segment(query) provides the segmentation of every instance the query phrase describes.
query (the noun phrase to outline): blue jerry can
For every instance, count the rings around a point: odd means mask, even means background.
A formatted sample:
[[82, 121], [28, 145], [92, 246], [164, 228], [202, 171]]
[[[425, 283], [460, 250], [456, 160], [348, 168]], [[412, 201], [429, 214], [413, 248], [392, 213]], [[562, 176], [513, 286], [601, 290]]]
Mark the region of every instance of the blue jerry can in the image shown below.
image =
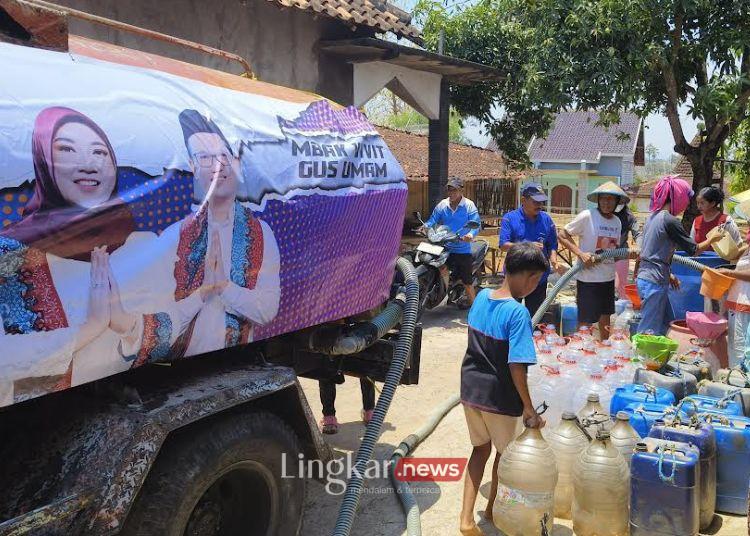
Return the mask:
[[704, 395], [691, 395], [684, 398], [682, 407], [687, 414], [691, 415], [697, 411], [697, 413], [711, 413], [719, 415], [734, 416], [743, 416], [743, 409], [741, 403], [736, 400], [729, 400], [725, 398], [721, 398]]
[[700, 417], [711, 424], [715, 430], [717, 449], [717, 511], [743, 515], [747, 514], [750, 477], [750, 418], [737, 416], [732, 417], [704, 414]]
[[[650, 403], [629, 403], [622, 411], [630, 415], [629, 421], [631, 425], [641, 437], [649, 436], [649, 432], [655, 421], [675, 414], [676, 408], [670, 404]], [[681, 412], [681, 417], [687, 417], [687, 415]]]
[[676, 400], [673, 393], [663, 388], [648, 386], [640, 384], [627, 384], [616, 389], [610, 404], [610, 414], [615, 415], [629, 404], [637, 402], [642, 403], [650, 402], [651, 403], [670, 405], [674, 404]]
[[631, 485], [630, 536], [690, 536], [697, 535], [699, 530], [699, 475], [700, 453], [697, 447], [685, 443], [651, 438], [646, 438], [643, 442], [636, 445], [631, 463]]
[[716, 451], [716, 439], [713, 427], [709, 423], [697, 421], [681, 422], [678, 418], [675, 422], [656, 421], [650, 431], [648, 436], [665, 440], [683, 442], [696, 446], [700, 453], [700, 463], [699, 476], [700, 530], [705, 530], [712, 523], [715, 511], [716, 501], [717, 460]]

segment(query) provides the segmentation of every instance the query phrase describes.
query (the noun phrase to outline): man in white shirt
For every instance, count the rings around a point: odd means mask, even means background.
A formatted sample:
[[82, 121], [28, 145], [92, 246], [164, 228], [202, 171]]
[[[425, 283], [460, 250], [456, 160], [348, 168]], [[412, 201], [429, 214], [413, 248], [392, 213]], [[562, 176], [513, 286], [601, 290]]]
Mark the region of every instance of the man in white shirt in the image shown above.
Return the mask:
[[[615, 212], [616, 207], [620, 204], [627, 204], [629, 199], [623, 190], [617, 185], [610, 181], [598, 187], [588, 197], [589, 201], [597, 203], [597, 209], [583, 211], [572, 221], [559, 231], [558, 240], [584, 263], [585, 268], [577, 274], [577, 305], [579, 326], [590, 325], [598, 322], [601, 340], [607, 339], [609, 335], [610, 316], [615, 312], [615, 261], [611, 258], [595, 265], [592, 261], [594, 254], [603, 250], [616, 249], [620, 243], [621, 223]], [[573, 237], [579, 237], [579, 245], [575, 243]]]

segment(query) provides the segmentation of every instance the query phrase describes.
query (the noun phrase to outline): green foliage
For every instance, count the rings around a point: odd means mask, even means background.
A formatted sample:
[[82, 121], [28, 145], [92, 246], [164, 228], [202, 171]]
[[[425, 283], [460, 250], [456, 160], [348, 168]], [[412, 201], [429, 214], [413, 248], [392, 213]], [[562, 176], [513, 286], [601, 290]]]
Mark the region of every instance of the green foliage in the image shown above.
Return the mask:
[[[379, 124], [386, 127], [422, 134], [428, 133], [429, 123], [429, 119], [410, 107], [405, 107], [403, 110], [396, 113], [389, 114], [373, 120]], [[449, 138], [451, 142], [464, 144], [468, 144], [469, 140], [462, 132], [462, 123], [461, 118], [457, 112], [451, 109], [449, 124]]]
[[658, 149], [655, 145], [651, 144], [648, 144], [645, 149], [646, 156], [647, 156], [650, 161], [653, 161], [658, 157], [659, 153]]
[[746, 121], [735, 131], [730, 139], [730, 159], [736, 161], [729, 169], [732, 177], [730, 183], [730, 193], [735, 194], [750, 189], [750, 124]]
[[[452, 103], [462, 116], [476, 116], [511, 159], [526, 159], [526, 147], [532, 136], [545, 135], [556, 112], [567, 109], [599, 109], [601, 125], [617, 123], [621, 110], [630, 110], [644, 117], [651, 113], [665, 113], [679, 133], [674, 139], [680, 153], [713, 159], [728, 135], [730, 125], [742, 122], [750, 92], [750, 0], [484, 0], [452, 10], [436, 0], [420, 0], [415, 10], [428, 48], [436, 50], [440, 32], [445, 31], [444, 53], [495, 67], [505, 76], [498, 82], [452, 88]], [[677, 110], [682, 105], [687, 105], [691, 115], [704, 121], [708, 133], [700, 151], [692, 148], [682, 134]], [[506, 112], [501, 119], [494, 115], [499, 108]], [[693, 166], [699, 181], [704, 180]]]

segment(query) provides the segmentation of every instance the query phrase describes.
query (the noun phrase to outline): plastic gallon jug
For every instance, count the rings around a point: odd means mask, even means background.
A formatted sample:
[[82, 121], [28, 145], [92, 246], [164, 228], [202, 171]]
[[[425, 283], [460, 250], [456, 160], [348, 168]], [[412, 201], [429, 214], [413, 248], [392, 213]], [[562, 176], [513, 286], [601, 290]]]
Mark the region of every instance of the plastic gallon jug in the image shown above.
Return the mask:
[[558, 479], [555, 491], [554, 502], [555, 506], [554, 511], [555, 517], [570, 519], [573, 495], [573, 482], [572, 478], [573, 468], [579, 456], [589, 445], [588, 439], [576, 422], [576, 415], [572, 412], [565, 412], [559, 425], [550, 432], [548, 442], [554, 453], [558, 470]]
[[703, 413], [730, 416], [742, 416], [743, 414], [741, 405], [735, 400], [724, 398], [711, 397], [706, 395], [692, 395], [687, 397], [681, 402], [683, 411], [688, 415], [692, 415], [696, 413], [703, 414]]
[[[673, 418], [677, 414], [678, 410], [674, 406], [666, 404], [648, 403], [631, 403], [622, 410], [629, 415], [629, 421], [631, 425], [641, 437], [647, 437], [655, 421]], [[679, 416], [687, 418], [686, 414], [681, 412]]]
[[700, 453], [699, 490], [700, 529], [704, 530], [712, 523], [715, 511], [716, 501], [716, 480], [717, 476], [716, 467], [716, 440], [714, 431], [712, 426], [704, 422], [685, 424], [678, 422], [668, 423], [664, 421], [656, 421], [650, 431], [648, 436], [671, 441], [676, 441], [688, 443], [697, 447]]
[[627, 384], [615, 390], [610, 406], [610, 413], [614, 415], [621, 410], [630, 404], [650, 402], [666, 405], [673, 405], [677, 399], [672, 392], [662, 388], [658, 388], [652, 385], [634, 384]]
[[493, 520], [495, 525], [509, 536], [525, 536], [533, 534], [551, 533], [554, 514], [554, 492], [558, 476], [558, 471], [553, 451], [538, 429], [527, 428], [520, 436], [510, 443], [501, 456], [498, 471], [498, 492], [493, 508]]
[[547, 420], [552, 426], [556, 426], [559, 421], [563, 411], [561, 405], [558, 400], [560, 389], [561, 376], [559, 367], [546, 365], [541, 365], [538, 367], [540, 372], [538, 382], [530, 388], [530, 397], [538, 404], [545, 400], [548, 405], [548, 409], [545, 416]]
[[630, 414], [624, 411], [619, 411], [616, 416], [615, 423], [610, 432], [610, 437], [612, 444], [622, 455], [628, 465], [630, 464], [634, 447], [641, 440], [641, 436], [637, 432], [630, 424]]
[[601, 430], [577, 460], [573, 473], [574, 493], [572, 510], [574, 531], [577, 536], [626, 536], [628, 532], [628, 516], [629, 472], [627, 463], [620, 452], [611, 444], [609, 432]]
[[586, 404], [589, 399], [589, 395], [597, 395], [597, 399], [604, 414], [609, 415], [609, 409], [612, 397], [612, 393], [603, 374], [599, 372], [589, 374], [579, 387], [574, 395], [573, 400], [574, 407], [578, 409], [582, 408]]
[[750, 417], [750, 378], [740, 369], [735, 368], [729, 370], [725, 375], [722, 370], [718, 372], [716, 381], [706, 382], [702, 382], [698, 393], [720, 398], [728, 397], [738, 402], [742, 407], [743, 413], [746, 417]]
[[691, 374], [683, 370], [678, 371], [674, 370], [667, 373], [663, 373], [647, 369], [642, 368], [635, 371], [634, 383], [647, 384], [653, 385], [671, 391], [678, 400], [697, 392], [697, 379]]
[[699, 489], [698, 489], [700, 454], [698, 448], [685, 443], [647, 438], [637, 445], [631, 463], [630, 536], [693, 536], [698, 534], [699, 526]]
[[585, 404], [577, 413], [579, 420], [583, 425], [590, 438], [595, 437], [598, 430], [607, 430], [611, 429], [612, 425], [609, 414], [602, 406], [598, 394], [589, 394]]
[[713, 426], [716, 437], [717, 449], [717, 498], [716, 507], [717, 511], [743, 515], [747, 515], [748, 495], [748, 483], [750, 479], [750, 419], [743, 417], [732, 417], [709, 415], [701, 416]]
[[703, 353], [700, 348], [694, 347], [688, 352], [670, 360], [667, 365], [671, 370], [683, 370], [695, 376], [698, 381], [706, 379], [710, 380], [712, 377], [711, 367], [709, 363], [702, 358]]

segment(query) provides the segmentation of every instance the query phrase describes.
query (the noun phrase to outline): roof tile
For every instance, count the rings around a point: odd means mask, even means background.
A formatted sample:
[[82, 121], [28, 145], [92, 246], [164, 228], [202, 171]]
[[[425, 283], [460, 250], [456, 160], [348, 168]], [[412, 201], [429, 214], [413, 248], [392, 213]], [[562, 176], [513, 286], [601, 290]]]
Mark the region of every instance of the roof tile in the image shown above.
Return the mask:
[[369, 0], [268, 0], [269, 2], [279, 4], [285, 7], [292, 7], [304, 10], [310, 10], [320, 13], [324, 13], [331, 17], [349, 23], [353, 21], [358, 24], [374, 28], [383, 32], [391, 32], [397, 35], [419, 40], [421, 36], [420, 31], [412, 25], [406, 23], [395, 14], [380, 8]]
[[[578, 162], [582, 160], [589, 162], [598, 162], [601, 154], [634, 155], [635, 149], [641, 126], [641, 119], [634, 114], [623, 112], [621, 116], [621, 122], [606, 129], [595, 124], [598, 119], [598, 113], [594, 111], [559, 112], [548, 135], [544, 138], [535, 138], [530, 146], [529, 157], [532, 162], [558, 161], [562, 160]], [[627, 135], [626, 139], [618, 139], [623, 135]]]

